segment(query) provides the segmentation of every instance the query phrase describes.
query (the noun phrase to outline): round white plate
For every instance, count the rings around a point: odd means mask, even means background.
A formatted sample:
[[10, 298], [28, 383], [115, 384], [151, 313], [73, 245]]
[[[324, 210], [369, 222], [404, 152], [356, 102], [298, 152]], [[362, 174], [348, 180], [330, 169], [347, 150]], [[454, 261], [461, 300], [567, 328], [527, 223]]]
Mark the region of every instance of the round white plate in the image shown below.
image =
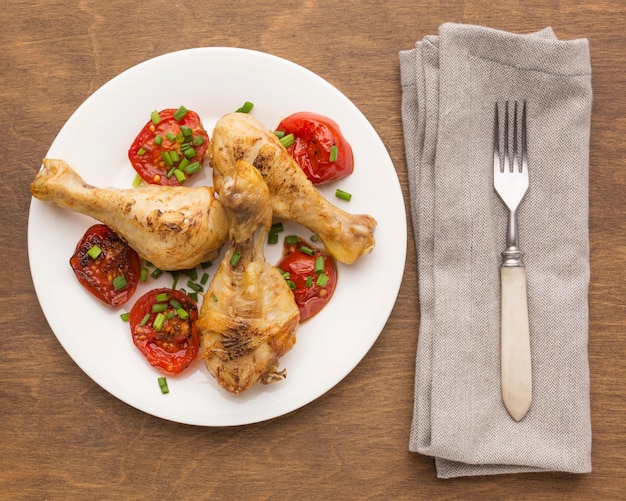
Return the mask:
[[[64, 159], [89, 183], [96, 186], [130, 188], [135, 174], [128, 160], [127, 149], [153, 110], [183, 106], [198, 112], [209, 135], [220, 116], [236, 110], [246, 101], [254, 102], [252, 113], [269, 128], [275, 128], [283, 117], [298, 111], [311, 111], [334, 118], [353, 147], [356, 169], [350, 177], [320, 188], [324, 195], [348, 212], [372, 214], [377, 220], [376, 248], [352, 266], [339, 266], [339, 284], [331, 301], [323, 311], [298, 329], [296, 346], [281, 360], [288, 373], [287, 379], [268, 386], [259, 384], [244, 394], [234, 397], [219, 387], [200, 361], [178, 377], [167, 377], [170, 393], [163, 396], [156, 381], [160, 374], [147, 363], [132, 343], [128, 325], [119, 318], [142, 293], [154, 287], [173, 285], [168, 273], [143, 285], [124, 308], [115, 309], [102, 305], [78, 284], [68, 262], [79, 239], [94, 220], [32, 199], [29, 218], [28, 243], [31, 271], [38, 298], [49, 325], [68, 354], [89, 377], [117, 398], [147, 413], [175, 422], [207, 426], [231, 426], [257, 422], [280, 416], [306, 405], [336, 385], [363, 359], [383, 329], [397, 297], [403, 273], [406, 254], [406, 222], [404, 202], [396, 172], [385, 147], [370, 123], [348, 98], [321, 77], [289, 61], [260, 52], [233, 48], [198, 48], [162, 55], [129, 69], [102, 86], [75, 111], [54, 140], [46, 157]], [[265, 250], [268, 261], [278, 263], [282, 245], [271, 245]], [[351, 202], [334, 198], [336, 187], [353, 194]], [[211, 183], [211, 173], [206, 169], [193, 184]], [[299, 234], [307, 238], [311, 233], [303, 229]], [[215, 273], [216, 263], [208, 272]]]

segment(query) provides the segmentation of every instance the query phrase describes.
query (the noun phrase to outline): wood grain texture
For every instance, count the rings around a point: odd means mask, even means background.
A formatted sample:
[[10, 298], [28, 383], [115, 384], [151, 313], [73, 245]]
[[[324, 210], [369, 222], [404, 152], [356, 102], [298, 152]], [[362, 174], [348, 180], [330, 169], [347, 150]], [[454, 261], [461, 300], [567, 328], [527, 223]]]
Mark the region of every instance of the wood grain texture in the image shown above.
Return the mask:
[[[626, 186], [626, 108], [625, 3], [621, 0], [503, 0], [496, 2], [469, 0], [358, 2], [285, 0], [279, 4], [238, 1], [144, 2], [77, 0], [17, 0], [1, 11], [0, 114], [3, 130], [1, 154], [4, 175], [0, 177], [2, 287], [0, 398], [0, 499], [455, 499], [620, 499], [626, 491], [626, 428], [623, 423], [626, 407], [625, 329]], [[30, 198], [28, 187], [54, 137], [73, 111], [97, 88], [127, 68], [165, 52], [200, 46], [234, 46], [266, 51], [309, 68], [339, 88], [359, 107], [380, 135], [396, 167], [407, 201], [408, 187], [400, 111], [401, 96], [398, 54], [449, 20], [527, 33], [550, 25], [562, 39], [588, 37], [591, 47], [594, 95], [590, 158], [590, 231], [591, 265], [589, 346], [593, 440], [593, 474], [579, 476], [551, 473], [437, 480], [432, 459], [408, 452], [417, 329], [419, 323], [415, 245], [410, 227], [405, 277], [395, 307], [382, 335], [363, 361], [336, 387], [308, 406], [272, 421], [236, 428], [199, 428], [163, 421], [136, 410], [103, 391], [78, 368], [55, 339], [38, 305], [29, 272], [26, 236]]]

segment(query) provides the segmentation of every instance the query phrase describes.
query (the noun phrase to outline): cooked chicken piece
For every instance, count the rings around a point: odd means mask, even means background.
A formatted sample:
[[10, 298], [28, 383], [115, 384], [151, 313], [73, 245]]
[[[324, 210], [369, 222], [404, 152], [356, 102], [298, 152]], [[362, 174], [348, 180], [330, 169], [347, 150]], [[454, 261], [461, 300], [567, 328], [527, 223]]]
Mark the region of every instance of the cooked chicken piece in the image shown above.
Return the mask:
[[141, 186], [135, 189], [100, 188], [87, 184], [64, 160], [44, 159], [43, 166], [30, 186], [34, 197], [47, 203], [89, 216], [107, 225], [126, 241], [140, 256], [161, 269], [170, 271], [193, 268], [199, 264], [216, 258], [226, 240], [228, 232], [228, 220], [224, 208], [214, 195], [214, 190], [209, 187], [173, 187], [154, 185]]
[[263, 250], [267, 232], [272, 220], [272, 206], [267, 186], [258, 171], [247, 162], [239, 161], [232, 172], [221, 176], [219, 197], [226, 209], [230, 224], [229, 247], [204, 297], [197, 325], [203, 356], [208, 369], [222, 387], [237, 395], [253, 386], [256, 381], [267, 384], [286, 378], [286, 370], [278, 370], [280, 358], [291, 349], [296, 340], [296, 332], [299, 322], [299, 311], [286, 281], [276, 267], [266, 262]]
[[362, 255], [370, 253], [375, 244], [373, 233], [376, 225], [375, 219], [368, 215], [352, 215], [335, 206], [322, 196], [295, 161], [282, 145], [276, 135], [251, 115], [243, 113], [232, 113], [224, 116], [216, 123], [209, 152], [214, 171], [214, 185], [219, 194], [223, 176], [232, 175], [236, 168], [237, 161], [242, 160], [252, 164], [259, 170], [268, 186], [272, 197], [273, 213], [276, 218], [293, 221], [309, 229], [321, 239], [329, 253], [342, 263], [351, 264]]

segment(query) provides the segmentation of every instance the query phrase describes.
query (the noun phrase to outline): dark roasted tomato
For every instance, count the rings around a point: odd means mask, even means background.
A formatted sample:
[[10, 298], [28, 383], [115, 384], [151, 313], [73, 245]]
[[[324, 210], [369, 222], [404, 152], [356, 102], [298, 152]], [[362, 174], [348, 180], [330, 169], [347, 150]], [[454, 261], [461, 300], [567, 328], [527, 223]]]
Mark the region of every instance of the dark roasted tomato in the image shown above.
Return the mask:
[[165, 374], [172, 375], [178, 374], [190, 365], [196, 359], [199, 349], [199, 340], [196, 327], [196, 321], [198, 317], [198, 308], [196, 302], [184, 293], [180, 291], [168, 288], [153, 289], [140, 297], [131, 309], [129, 317], [130, 326], [133, 342], [150, 364]]
[[151, 184], [169, 185], [174, 186], [182, 184], [194, 174], [202, 169], [202, 162], [208, 148], [209, 137], [201, 122], [198, 114], [182, 106], [177, 109], [166, 109], [159, 112], [153, 112], [150, 120], [142, 129], [130, 147], [128, 154], [131, 164], [144, 181]]
[[294, 133], [294, 143], [286, 148], [314, 184], [320, 184], [344, 178], [353, 172], [354, 164], [352, 148], [341, 132], [337, 123], [327, 117], [309, 112], [298, 112], [282, 120], [276, 130], [283, 132], [287, 135]]
[[300, 320], [303, 321], [314, 316], [328, 303], [335, 289], [337, 281], [337, 270], [336, 265], [332, 258], [326, 253], [297, 237], [285, 237], [284, 256], [278, 266], [282, 271], [294, 295], [296, 303], [300, 311]]
[[112, 306], [118, 306], [126, 303], [135, 292], [140, 274], [140, 261], [137, 253], [112, 230], [107, 225], [97, 224], [89, 228], [79, 242], [69, 262], [78, 280], [86, 289], [103, 302]]

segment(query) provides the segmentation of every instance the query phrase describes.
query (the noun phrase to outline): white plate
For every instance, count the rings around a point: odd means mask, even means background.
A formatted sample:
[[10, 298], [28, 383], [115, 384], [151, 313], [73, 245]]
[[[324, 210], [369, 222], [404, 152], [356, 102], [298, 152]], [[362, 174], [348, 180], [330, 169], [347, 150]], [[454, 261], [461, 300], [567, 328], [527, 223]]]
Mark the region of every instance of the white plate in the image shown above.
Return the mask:
[[[295, 347], [282, 359], [282, 367], [287, 367], [288, 379], [268, 386], [258, 385], [241, 396], [232, 396], [220, 388], [201, 362], [178, 377], [168, 377], [170, 394], [162, 395], [157, 382], [158, 372], [151, 367], [133, 345], [128, 325], [120, 320], [120, 313], [127, 310], [144, 291], [157, 286], [172, 286], [169, 276], [143, 285], [125, 308], [113, 309], [102, 305], [79, 285], [67, 263], [80, 237], [95, 220], [32, 200], [29, 217], [28, 242], [31, 271], [38, 298], [48, 323], [67, 353], [89, 377], [117, 398], [142, 411], [175, 422], [207, 426], [227, 426], [247, 424], [277, 417], [306, 405], [336, 385], [362, 360], [382, 331], [394, 305], [402, 278], [406, 253], [406, 223], [404, 202], [396, 172], [384, 145], [369, 122], [350, 100], [325, 80], [292, 62], [264, 53], [234, 48], [198, 48], [163, 55], [130, 68], [101, 87], [77, 109], [57, 135], [46, 157], [64, 159], [91, 185], [129, 188], [135, 175], [126, 152], [152, 110], [182, 106], [197, 111], [210, 134], [220, 116], [235, 110], [246, 101], [254, 102], [253, 114], [271, 129], [284, 117], [296, 111], [311, 111], [326, 115], [338, 122], [355, 153], [355, 171], [350, 177], [323, 187], [321, 191], [334, 203], [351, 212], [372, 214], [378, 221], [375, 250], [351, 266], [340, 266], [338, 287], [330, 303], [322, 312], [299, 328]], [[281, 248], [274, 244], [266, 249], [268, 261], [277, 263]], [[333, 198], [337, 187], [354, 194], [350, 203]], [[211, 172], [205, 172], [194, 184], [210, 182]]]

